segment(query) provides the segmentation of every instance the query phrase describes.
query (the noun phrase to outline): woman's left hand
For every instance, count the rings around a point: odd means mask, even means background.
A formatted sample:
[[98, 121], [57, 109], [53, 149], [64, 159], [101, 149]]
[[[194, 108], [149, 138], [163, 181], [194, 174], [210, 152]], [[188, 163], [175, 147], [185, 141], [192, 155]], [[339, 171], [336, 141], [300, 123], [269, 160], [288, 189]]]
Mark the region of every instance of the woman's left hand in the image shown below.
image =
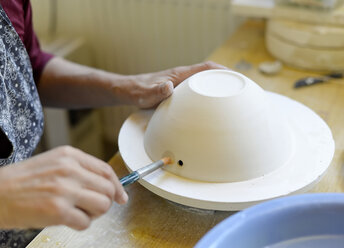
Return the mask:
[[135, 105], [141, 108], [151, 108], [157, 106], [160, 102], [168, 97], [173, 93], [173, 89], [184, 80], [189, 77], [198, 72], [211, 69], [227, 69], [226, 67], [212, 62], [208, 62], [187, 66], [182, 66], [162, 71], [135, 75], [123, 75], [105, 71], [81, 65], [56, 57], [48, 62], [43, 71], [38, 87], [42, 103], [46, 106], [54, 107], [75, 108], [91, 108], [124, 104]]
[[189, 66], [182, 66], [158, 72], [134, 75], [127, 78], [126, 83], [121, 85], [120, 89], [117, 88], [116, 93], [122, 98], [122, 102], [135, 105], [141, 108], [150, 108], [154, 107], [173, 93], [173, 89], [187, 78], [200, 71], [212, 69], [228, 69], [228, 68], [210, 61]]

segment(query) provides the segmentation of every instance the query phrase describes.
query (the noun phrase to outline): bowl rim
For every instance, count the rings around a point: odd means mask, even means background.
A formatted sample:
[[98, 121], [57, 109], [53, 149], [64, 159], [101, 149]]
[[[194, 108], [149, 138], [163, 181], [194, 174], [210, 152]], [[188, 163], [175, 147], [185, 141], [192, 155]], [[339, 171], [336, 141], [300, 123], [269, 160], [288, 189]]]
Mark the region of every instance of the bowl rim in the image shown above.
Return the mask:
[[271, 200], [266, 202], [261, 203], [256, 205], [234, 214], [228, 217], [219, 223], [204, 235], [196, 244], [195, 248], [207, 247], [211, 247], [217, 243], [221, 242], [228, 234], [234, 231], [238, 228], [256, 217], [257, 217], [258, 212], [260, 216], [267, 216], [273, 212], [275, 213], [279, 211], [292, 210], [296, 208], [298, 209], [312, 206], [316, 205], [318, 208], [324, 206], [324, 207], [335, 206], [339, 205], [344, 207], [344, 193], [307, 193], [309, 194], [294, 195]]

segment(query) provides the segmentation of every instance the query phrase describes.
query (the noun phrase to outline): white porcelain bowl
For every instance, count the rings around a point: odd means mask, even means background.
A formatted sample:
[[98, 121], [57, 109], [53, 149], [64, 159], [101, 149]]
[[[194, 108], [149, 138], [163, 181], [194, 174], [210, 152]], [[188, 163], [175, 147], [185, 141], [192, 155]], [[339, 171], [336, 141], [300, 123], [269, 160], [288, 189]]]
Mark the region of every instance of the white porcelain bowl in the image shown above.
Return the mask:
[[173, 95], [161, 104], [157, 108], [149, 122], [144, 135], [144, 149], [153, 162], [164, 156], [171, 156], [175, 162], [174, 165], [166, 167], [169, 172], [184, 178], [208, 182], [239, 182], [263, 176], [286, 164], [293, 154], [293, 136], [282, 116], [283, 109], [275, 110], [273, 104], [269, 102], [266, 92], [250, 79], [239, 73], [227, 70], [209, 70], [198, 73], [187, 79], [176, 88]]
[[[328, 168], [334, 155], [335, 145], [330, 128], [317, 114], [303, 104], [284, 96], [263, 90], [253, 82], [242, 75], [231, 71], [205, 71], [191, 77], [176, 88], [174, 94], [166, 100], [155, 110], [141, 110], [131, 115], [122, 125], [118, 139], [119, 151], [129, 171], [134, 171], [161, 158], [162, 156], [169, 155], [175, 160], [174, 164], [159, 169], [142, 178], [139, 183], [152, 192], [166, 199], [185, 205], [198, 208], [229, 211], [242, 209], [264, 201], [287, 195], [304, 192], [312, 188], [322, 177]], [[178, 165], [179, 159], [184, 165]]]

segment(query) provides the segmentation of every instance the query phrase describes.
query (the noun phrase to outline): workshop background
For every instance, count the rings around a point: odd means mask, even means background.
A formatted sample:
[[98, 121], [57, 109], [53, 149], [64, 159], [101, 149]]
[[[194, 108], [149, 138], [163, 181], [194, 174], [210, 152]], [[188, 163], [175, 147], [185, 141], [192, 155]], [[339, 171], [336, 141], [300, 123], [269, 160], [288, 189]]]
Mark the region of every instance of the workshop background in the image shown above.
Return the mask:
[[[44, 50], [73, 61], [87, 65], [122, 74], [134, 74], [161, 70], [181, 65], [185, 65], [202, 62], [213, 50], [225, 41], [241, 22], [241, 18], [234, 16], [231, 12], [230, 1], [226, 0], [95, 0], [32, 0], [34, 27]], [[70, 111], [45, 108], [46, 125], [45, 131], [40, 147], [40, 152], [60, 145], [69, 144], [107, 161], [117, 150], [117, 136], [122, 123], [135, 108], [127, 106], [121, 106], [92, 110]]]

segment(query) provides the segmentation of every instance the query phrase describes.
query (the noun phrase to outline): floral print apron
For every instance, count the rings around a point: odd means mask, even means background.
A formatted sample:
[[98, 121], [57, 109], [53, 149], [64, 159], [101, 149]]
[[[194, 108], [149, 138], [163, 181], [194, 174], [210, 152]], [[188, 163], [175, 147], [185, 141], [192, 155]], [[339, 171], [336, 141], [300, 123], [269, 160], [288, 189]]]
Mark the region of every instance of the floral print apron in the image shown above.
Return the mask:
[[[0, 166], [8, 165], [29, 158], [35, 149], [39, 141], [43, 131], [43, 112], [34, 80], [30, 61], [24, 45], [15, 30], [1, 5], [0, 6], [0, 130], [2, 137], [2, 142], [5, 140], [12, 148], [6, 157], [0, 157]], [[0, 230], [0, 248], [9, 247], [23, 247], [39, 232], [36, 230]]]

